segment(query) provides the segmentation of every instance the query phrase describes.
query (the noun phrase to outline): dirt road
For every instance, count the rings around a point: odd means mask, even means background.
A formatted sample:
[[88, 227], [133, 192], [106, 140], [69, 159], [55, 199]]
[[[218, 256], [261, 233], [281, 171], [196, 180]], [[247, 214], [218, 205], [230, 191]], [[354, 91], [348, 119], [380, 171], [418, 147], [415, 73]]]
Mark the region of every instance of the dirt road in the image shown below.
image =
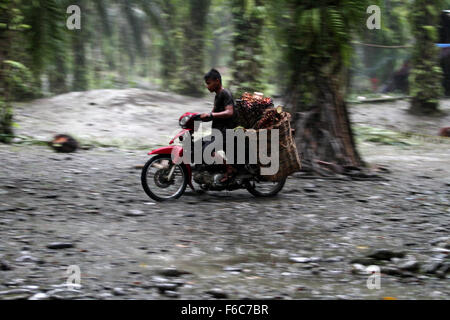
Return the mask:
[[[290, 178], [278, 198], [267, 200], [256, 199], [245, 191], [199, 195], [189, 191], [178, 201], [160, 204], [146, 197], [140, 185], [140, 170], [136, 166], [144, 164], [148, 156], [141, 146], [162, 144], [176, 127], [180, 111], [207, 111], [213, 98], [195, 99], [133, 89], [119, 91], [108, 90], [71, 94], [37, 101], [18, 107], [16, 119], [20, 126], [17, 133], [48, 140], [54, 133], [68, 132], [86, 141], [97, 141], [113, 147], [98, 147], [68, 155], [56, 154], [45, 146], [0, 145], [0, 299], [177, 299], [249, 298], [292, 299], [379, 299], [385, 297], [404, 299], [449, 299], [448, 274], [450, 267], [450, 150], [448, 141], [416, 138], [411, 146], [381, 145], [362, 141], [358, 146], [367, 163], [385, 165], [391, 170], [384, 181], [352, 181]], [[381, 289], [368, 289], [366, 268], [369, 264], [381, 267]], [[69, 288], [64, 284], [69, 276], [66, 272], [69, 265], [80, 267], [81, 288]], [[359, 125], [374, 125], [360, 113], [376, 112], [362, 105], [351, 108], [353, 120]]]

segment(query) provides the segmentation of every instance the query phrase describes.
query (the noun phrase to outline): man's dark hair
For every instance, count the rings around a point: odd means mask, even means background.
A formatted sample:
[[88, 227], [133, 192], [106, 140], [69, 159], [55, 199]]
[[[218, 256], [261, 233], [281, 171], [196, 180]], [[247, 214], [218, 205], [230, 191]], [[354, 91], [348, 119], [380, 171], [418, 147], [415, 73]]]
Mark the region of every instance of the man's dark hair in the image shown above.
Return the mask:
[[220, 82], [222, 82], [221, 75], [216, 69], [212, 69], [207, 73], [205, 74], [204, 79], [206, 81], [210, 79], [213, 80], [219, 79]]

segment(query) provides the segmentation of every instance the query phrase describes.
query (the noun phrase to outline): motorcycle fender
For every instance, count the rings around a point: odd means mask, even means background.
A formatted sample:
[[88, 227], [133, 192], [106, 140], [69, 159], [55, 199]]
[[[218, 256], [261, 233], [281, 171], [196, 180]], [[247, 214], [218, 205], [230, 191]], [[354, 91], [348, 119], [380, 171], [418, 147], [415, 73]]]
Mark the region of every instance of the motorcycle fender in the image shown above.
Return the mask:
[[183, 149], [179, 146], [167, 146], [169, 147], [164, 147], [156, 149], [148, 153], [148, 155], [166, 154], [172, 154], [172, 150], [177, 149], [178, 149], [178, 155], [181, 156], [182, 156]]
[[188, 129], [184, 129], [176, 135], [169, 143], [171, 145], [173, 144], [175, 140], [181, 136], [183, 136], [185, 133], [191, 131]]

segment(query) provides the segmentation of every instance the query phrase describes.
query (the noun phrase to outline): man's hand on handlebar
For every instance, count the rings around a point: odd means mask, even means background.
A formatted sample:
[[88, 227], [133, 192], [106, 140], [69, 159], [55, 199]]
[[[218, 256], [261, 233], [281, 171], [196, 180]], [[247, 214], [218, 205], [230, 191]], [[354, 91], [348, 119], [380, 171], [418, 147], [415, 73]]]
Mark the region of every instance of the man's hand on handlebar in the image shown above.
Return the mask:
[[212, 119], [212, 114], [210, 113], [203, 113], [200, 115], [200, 119], [203, 121], [211, 121]]

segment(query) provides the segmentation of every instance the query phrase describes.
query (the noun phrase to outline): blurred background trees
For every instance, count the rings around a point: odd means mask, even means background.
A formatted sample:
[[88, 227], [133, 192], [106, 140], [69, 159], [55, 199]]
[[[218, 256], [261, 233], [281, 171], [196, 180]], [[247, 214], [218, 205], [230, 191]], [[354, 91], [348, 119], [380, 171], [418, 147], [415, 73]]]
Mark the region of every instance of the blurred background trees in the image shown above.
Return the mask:
[[[442, 95], [442, 67], [450, 64], [435, 43], [439, 42], [438, 31], [439, 17], [443, 9], [450, 8], [450, 0], [428, 1], [422, 0], [191, 0], [1, 0], [0, 5], [0, 46], [1, 134], [4, 139], [11, 134], [11, 113], [10, 102], [73, 91], [81, 91], [99, 88], [157, 88], [196, 97], [206, 94], [203, 81], [203, 74], [214, 66], [222, 72], [224, 83], [238, 97], [245, 91], [262, 91], [267, 95], [282, 97], [290, 111], [304, 117], [297, 130], [304, 143], [301, 147], [304, 159], [310, 159], [310, 167], [317, 167], [311, 159], [333, 160], [343, 166], [361, 165], [362, 161], [355, 150], [345, 102], [361, 95], [369, 97], [389, 92], [412, 96], [412, 109], [427, 113], [437, 109], [438, 100]], [[375, 4], [381, 6], [381, 30], [370, 30], [366, 27], [367, 7]], [[78, 5], [81, 9], [81, 30], [67, 30], [68, 5]], [[447, 71], [445, 82], [450, 83]]]
[[[284, 95], [289, 92], [288, 100], [297, 107], [313, 102], [317, 86], [308, 86], [316, 71], [311, 71], [334, 47], [348, 64], [348, 94], [379, 93], [388, 86], [395, 70], [399, 69], [408, 61], [429, 60], [430, 54], [434, 56], [440, 51], [431, 44], [438, 41], [437, 27], [441, 10], [450, 6], [449, 0], [435, 2], [407, 0], [377, 0], [370, 3], [380, 5], [382, 14], [382, 30], [368, 30], [365, 21], [369, 16], [365, 10], [369, 4], [364, 1], [256, 0], [96, 0], [91, 1], [83, 0], [2, 0], [0, 26], [8, 25], [8, 20], [20, 21], [21, 30], [15, 33], [2, 27], [1, 32], [15, 38], [11, 47], [15, 61], [21, 63], [33, 76], [30, 90], [35, 96], [57, 94], [73, 90], [79, 91], [100, 88], [121, 88], [137, 86], [151, 86], [193, 96], [204, 95], [202, 76], [211, 67], [219, 68], [237, 96], [246, 91], [263, 91], [268, 94]], [[81, 9], [82, 30], [67, 30], [66, 21], [70, 14], [66, 13], [68, 5], [78, 5]], [[7, 48], [7, 37], [2, 36], [2, 49]], [[388, 91], [399, 89], [391, 86]], [[411, 49], [416, 42], [416, 50]], [[20, 95], [14, 99], [23, 99]]]
[[301, 154], [303, 168], [324, 173], [328, 168], [321, 168], [321, 164], [327, 165], [332, 162], [340, 168], [336, 169], [341, 172], [347, 167], [359, 167], [363, 165], [354, 143], [346, 106], [345, 99], [348, 86], [350, 59], [352, 55], [352, 41], [361, 25], [365, 25], [367, 17], [366, 9], [370, 5], [369, 1], [354, 0], [344, 1], [303, 1], [285, 0], [276, 4], [275, 11], [281, 11], [285, 20], [279, 33], [280, 41], [287, 43], [284, 49], [285, 73], [287, 77], [284, 95], [291, 109], [298, 117], [296, 125], [296, 137], [298, 150]]
[[439, 103], [439, 99], [442, 95], [442, 70], [438, 62], [439, 50], [434, 44], [439, 41], [439, 34], [438, 25], [441, 11], [442, 1], [436, 0], [432, 2], [424, 0], [415, 0], [410, 12], [413, 32], [416, 42], [413, 51], [412, 59], [413, 67], [410, 78], [411, 82], [411, 93], [412, 97], [411, 112], [418, 113], [431, 114], [437, 111]]
[[234, 33], [233, 32], [232, 46], [233, 50], [231, 62], [232, 74], [233, 79], [232, 84], [233, 93], [238, 96], [245, 92], [264, 91], [263, 79], [264, 55], [262, 41], [263, 43], [262, 33], [263, 35], [264, 24], [267, 14], [263, 0], [230, 0], [230, 8], [232, 13]]
[[211, 2], [210, 0], [188, 0], [183, 7], [188, 12], [184, 13], [185, 18], [183, 25], [183, 38], [181, 41], [181, 51], [183, 63], [178, 67], [177, 84], [177, 93], [195, 96], [203, 96], [205, 87], [198, 84], [203, 82], [203, 77], [205, 65], [205, 33], [208, 13]]

